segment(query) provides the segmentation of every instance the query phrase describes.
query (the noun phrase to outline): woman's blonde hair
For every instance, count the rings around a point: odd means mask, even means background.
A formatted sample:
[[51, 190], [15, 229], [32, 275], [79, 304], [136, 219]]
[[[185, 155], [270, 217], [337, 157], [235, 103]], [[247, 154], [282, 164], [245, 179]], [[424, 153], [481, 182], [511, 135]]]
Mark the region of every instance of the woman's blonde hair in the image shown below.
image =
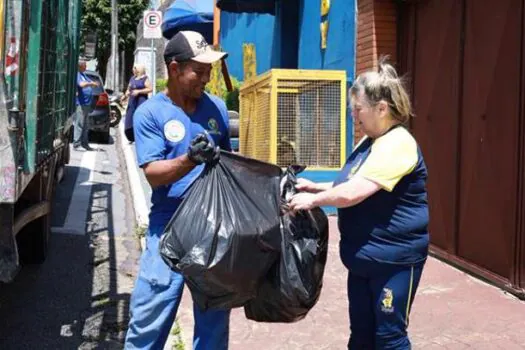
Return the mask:
[[405, 88], [402, 80], [398, 75], [394, 67], [387, 62], [388, 57], [383, 57], [379, 60], [378, 71], [368, 71], [358, 76], [350, 89], [351, 96], [356, 96], [362, 92], [371, 106], [375, 106], [381, 101], [385, 101], [389, 107], [391, 116], [402, 123], [406, 123], [412, 115], [412, 108], [409, 96]]
[[142, 76], [146, 74], [146, 70], [144, 65], [142, 64], [135, 64], [134, 67], [136, 71], [138, 76]]

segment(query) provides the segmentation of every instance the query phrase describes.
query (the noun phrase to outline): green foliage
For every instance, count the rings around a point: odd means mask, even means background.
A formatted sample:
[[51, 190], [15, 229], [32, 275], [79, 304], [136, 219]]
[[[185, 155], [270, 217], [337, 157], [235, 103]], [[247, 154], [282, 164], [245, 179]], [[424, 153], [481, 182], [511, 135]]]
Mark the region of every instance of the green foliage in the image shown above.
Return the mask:
[[167, 83], [167, 79], [157, 79], [156, 82], [156, 91], [159, 92], [163, 91], [166, 87]]
[[145, 237], [146, 231], [147, 231], [147, 227], [136, 225], [135, 228], [135, 234], [139, 239], [143, 237]]
[[[206, 90], [208, 93], [215, 94], [224, 100], [227, 106], [228, 110], [232, 110], [239, 111], [239, 90], [242, 83], [232, 76], [231, 78], [233, 89], [231, 92], [227, 91], [224, 81], [222, 81], [220, 87], [220, 91], [216, 92], [212, 90], [209, 84], [206, 86]], [[156, 91], [159, 92], [164, 90], [167, 83], [167, 79], [157, 79], [156, 84]]]
[[185, 350], [185, 346], [184, 342], [182, 338], [182, 332], [178, 319], [174, 322], [174, 323], [172, 328], [170, 332], [173, 337], [174, 337], [172, 345], [172, 350]]
[[[88, 33], [97, 33], [97, 41], [96, 56], [100, 73], [105, 77], [105, 70], [111, 51], [111, 0], [82, 0], [82, 16], [81, 20], [82, 40], [82, 44], [84, 41], [84, 36]], [[136, 34], [136, 29], [144, 10], [146, 10], [149, 4], [149, 0], [127, 0], [127, 1], [117, 1], [118, 16], [119, 46], [119, 52], [124, 51], [133, 53], [135, 48]]]
[[218, 96], [222, 98], [225, 102], [227, 106], [228, 110], [232, 110], [239, 111], [239, 90], [242, 83], [238, 81], [235, 77], [232, 76], [231, 79], [233, 90], [231, 92], [227, 90], [226, 85], [222, 78], [220, 82], [220, 87], [218, 93], [210, 90], [210, 85], [206, 85], [206, 91], [210, 93], [214, 93]]
[[239, 112], [239, 95], [240, 83], [238, 82], [237, 81], [238, 85], [234, 85], [233, 91], [231, 92], [226, 92], [226, 96], [225, 100], [226, 104], [227, 105], [229, 110], [234, 110], [238, 112]]

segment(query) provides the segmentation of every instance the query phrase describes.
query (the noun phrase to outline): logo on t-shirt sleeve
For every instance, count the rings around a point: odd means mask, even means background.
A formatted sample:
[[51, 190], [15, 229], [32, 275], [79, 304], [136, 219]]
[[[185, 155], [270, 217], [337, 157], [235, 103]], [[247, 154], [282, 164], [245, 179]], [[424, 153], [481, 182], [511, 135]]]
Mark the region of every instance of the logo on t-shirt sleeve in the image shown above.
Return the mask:
[[186, 132], [186, 131], [185, 127], [183, 123], [177, 120], [172, 120], [168, 122], [167, 122], [164, 127], [164, 134], [167, 140], [171, 142], [177, 143], [183, 140], [185, 136]]
[[219, 129], [219, 125], [216, 119], [212, 118], [210, 118], [208, 122], [208, 132], [213, 135], [220, 135], [222, 134]]

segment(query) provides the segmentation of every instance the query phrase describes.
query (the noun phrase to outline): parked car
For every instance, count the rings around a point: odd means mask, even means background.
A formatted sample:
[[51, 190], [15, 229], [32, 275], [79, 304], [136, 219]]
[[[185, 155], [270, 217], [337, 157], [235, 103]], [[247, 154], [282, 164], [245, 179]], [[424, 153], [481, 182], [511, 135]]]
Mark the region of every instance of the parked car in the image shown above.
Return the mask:
[[94, 71], [86, 70], [85, 73], [91, 80], [98, 82], [99, 86], [92, 88], [95, 104], [93, 111], [90, 113], [88, 122], [90, 135], [96, 135], [99, 142], [104, 143], [108, 143], [110, 138], [110, 121], [111, 113], [108, 93], [104, 90], [104, 82], [98, 73]]

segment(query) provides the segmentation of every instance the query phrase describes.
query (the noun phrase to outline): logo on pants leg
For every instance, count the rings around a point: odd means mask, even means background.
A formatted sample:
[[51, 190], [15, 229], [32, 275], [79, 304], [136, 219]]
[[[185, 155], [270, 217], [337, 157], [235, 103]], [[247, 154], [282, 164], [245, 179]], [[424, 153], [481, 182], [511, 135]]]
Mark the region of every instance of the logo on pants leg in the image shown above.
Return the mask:
[[384, 288], [383, 291], [383, 297], [381, 303], [382, 304], [381, 309], [384, 313], [392, 313], [394, 312], [393, 301], [394, 297], [393, 292], [392, 290], [388, 288]]

